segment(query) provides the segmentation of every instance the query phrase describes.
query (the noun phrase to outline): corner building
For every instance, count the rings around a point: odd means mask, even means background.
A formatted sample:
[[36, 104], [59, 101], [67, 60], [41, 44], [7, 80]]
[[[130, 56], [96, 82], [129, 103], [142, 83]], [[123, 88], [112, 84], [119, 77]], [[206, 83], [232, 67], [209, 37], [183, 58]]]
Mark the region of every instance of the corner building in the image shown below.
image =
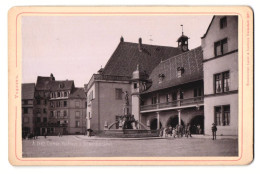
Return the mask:
[[202, 38], [203, 59], [204, 75], [204, 86], [205, 102], [204, 111], [206, 116], [205, 119], [205, 134], [211, 134], [211, 129], [212, 123], [216, 123], [218, 128], [217, 135], [238, 135], [238, 63], [238, 16], [214, 16], [205, 34]]

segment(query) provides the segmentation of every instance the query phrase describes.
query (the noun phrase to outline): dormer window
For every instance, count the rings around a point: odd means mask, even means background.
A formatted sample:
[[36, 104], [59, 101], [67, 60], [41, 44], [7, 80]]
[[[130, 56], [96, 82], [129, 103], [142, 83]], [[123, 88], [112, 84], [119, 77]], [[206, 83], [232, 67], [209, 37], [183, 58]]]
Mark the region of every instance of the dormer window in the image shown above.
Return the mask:
[[182, 67], [178, 67], [177, 70], [177, 76], [178, 78], [182, 77], [182, 76], [184, 72], [184, 68]]
[[159, 74], [159, 83], [163, 83], [162, 82], [165, 77], [165, 75], [163, 74]]
[[64, 88], [65, 84], [64, 86], [64, 83], [60, 83], [62, 84], [59, 84], [59, 88]]

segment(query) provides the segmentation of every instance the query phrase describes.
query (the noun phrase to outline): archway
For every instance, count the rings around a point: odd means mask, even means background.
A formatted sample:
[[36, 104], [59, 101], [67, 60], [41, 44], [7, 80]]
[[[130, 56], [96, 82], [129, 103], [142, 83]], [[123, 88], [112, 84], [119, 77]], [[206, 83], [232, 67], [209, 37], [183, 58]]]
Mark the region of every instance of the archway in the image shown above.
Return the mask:
[[[157, 130], [157, 118], [155, 118], [151, 120], [150, 127], [151, 130]], [[160, 130], [162, 126], [161, 122], [160, 121]]]
[[194, 134], [204, 134], [204, 117], [203, 115], [199, 115], [194, 117], [193, 117], [190, 122], [191, 126], [191, 133]]
[[[170, 117], [167, 122], [167, 126], [169, 127], [170, 126], [175, 128], [176, 126], [177, 124], [178, 126], [179, 121], [178, 116], [173, 116], [175, 117]], [[182, 119], [181, 121], [181, 125], [184, 125], [184, 123]]]

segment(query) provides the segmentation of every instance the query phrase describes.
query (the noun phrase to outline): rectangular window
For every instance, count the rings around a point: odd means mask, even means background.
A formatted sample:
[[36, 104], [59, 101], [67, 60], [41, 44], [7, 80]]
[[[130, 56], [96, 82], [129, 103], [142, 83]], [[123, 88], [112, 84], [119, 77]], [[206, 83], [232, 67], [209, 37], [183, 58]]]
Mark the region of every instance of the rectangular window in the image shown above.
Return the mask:
[[79, 117], [80, 115], [80, 111], [76, 111], [75, 114], [76, 117]]
[[47, 109], [45, 108], [43, 108], [43, 113], [47, 113]]
[[157, 96], [153, 96], [152, 99], [152, 104], [156, 104], [157, 102]]
[[215, 109], [215, 118], [214, 120], [216, 125], [221, 126], [229, 126], [230, 124], [230, 105], [226, 105], [222, 106], [216, 106]]
[[47, 117], [44, 117], [43, 120], [44, 123], [47, 123]]
[[80, 122], [78, 121], [75, 122], [75, 127], [80, 127]]
[[37, 99], [36, 102], [37, 105], [40, 105], [41, 103], [40, 99]]
[[175, 101], [177, 100], [177, 92], [173, 92], [172, 95], [172, 100]]
[[64, 97], [67, 97], [68, 96], [67, 92], [64, 92]]
[[76, 107], [80, 107], [80, 102], [78, 101], [76, 101], [75, 104]]
[[28, 100], [23, 100], [23, 104], [26, 105], [28, 105]]
[[44, 100], [44, 104], [47, 105], [47, 100]]
[[221, 115], [222, 115], [221, 111], [221, 107], [215, 107], [215, 123], [217, 126], [221, 125]]
[[222, 91], [222, 83], [220, 82], [222, 82], [221, 78], [222, 80], [221, 75], [222, 74], [216, 74], [215, 77], [215, 93], [221, 93]]
[[166, 94], [166, 102], [168, 103], [170, 100], [170, 95], [168, 94]]
[[61, 93], [59, 92], [57, 92], [57, 97], [61, 97]]
[[230, 81], [229, 76], [229, 70], [228, 72], [224, 72], [223, 74], [223, 78], [224, 92], [230, 91], [229, 90], [229, 85]]
[[222, 29], [226, 27], [227, 27], [227, 17], [224, 17], [220, 19], [220, 28]]
[[93, 92], [94, 91], [91, 91], [88, 97], [89, 102], [93, 100], [94, 99]]
[[200, 87], [196, 88], [194, 88], [194, 98], [199, 97], [201, 97], [203, 92], [202, 93], [202, 88]]
[[61, 103], [60, 105], [60, 101], [57, 101], [56, 103], [56, 107], [60, 107]]
[[26, 114], [28, 113], [28, 108], [23, 108], [23, 113]]
[[214, 80], [215, 86], [214, 85], [215, 90], [214, 88], [215, 93], [220, 93], [227, 92], [229, 91], [230, 83], [230, 75], [229, 71], [225, 71], [227, 72], [224, 72], [217, 74], [214, 75]]
[[63, 104], [64, 107], [67, 107], [67, 101], [64, 101]]
[[60, 117], [60, 111], [57, 111], [57, 117]]
[[222, 122], [223, 120], [223, 126], [227, 126], [230, 125], [230, 105], [226, 105], [228, 106], [223, 106], [223, 117]]
[[217, 56], [222, 55], [228, 52], [227, 38], [224, 39], [219, 41], [218, 41], [214, 43], [214, 47], [215, 49], [214, 48], [215, 56]]
[[52, 111], [50, 111], [50, 117], [53, 117], [54, 116], [54, 112]]
[[122, 89], [116, 88], [115, 91], [115, 99], [117, 100], [121, 100], [122, 99], [122, 95], [123, 91]]
[[63, 112], [63, 116], [66, 117], [67, 115], [67, 111], [65, 109]]
[[55, 106], [53, 102], [50, 102], [50, 107], [54, 108]]
[[137, 83], [134, 83], [134, 89], [137, 89]]

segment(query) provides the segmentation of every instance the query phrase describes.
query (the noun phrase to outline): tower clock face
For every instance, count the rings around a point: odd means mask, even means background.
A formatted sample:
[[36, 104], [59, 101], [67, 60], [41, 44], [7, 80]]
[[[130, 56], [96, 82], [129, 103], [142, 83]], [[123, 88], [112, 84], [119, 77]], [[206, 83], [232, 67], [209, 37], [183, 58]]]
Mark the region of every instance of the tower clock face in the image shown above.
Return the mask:
[[188, 50], [188, 46], [187, 45], [183, 45], [182, 47], [183, 51], [187, 51]]

